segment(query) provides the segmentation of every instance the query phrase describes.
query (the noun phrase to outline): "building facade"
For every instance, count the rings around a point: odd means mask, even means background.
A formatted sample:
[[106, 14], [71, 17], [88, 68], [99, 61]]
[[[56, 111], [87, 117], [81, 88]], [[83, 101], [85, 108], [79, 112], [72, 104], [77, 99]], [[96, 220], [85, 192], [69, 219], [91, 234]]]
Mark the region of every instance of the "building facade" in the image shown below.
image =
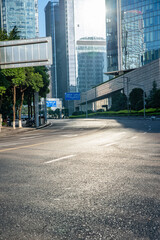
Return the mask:
[[57, 70], [58, 72], [57, 65], [57, 56], [59, 40], [59, 29], [60, 25], [59, 12], [59, 0], [52, 0], [54, 1], [49, 1], [45, 8], [45, 18], [46, 32], [46, 36], [51, 36], [52, 38], [52, 48], [53, 54], [52, 52], [53, 58], [53, 64], [49, 67], [50, 83], [50, 87], [49, 85], [50, 91], [49, 96], [47, 97], [53, 98], [57, 98], [58, 94], [57, 84], [58, 79], [57, 78]]
[[[118, 77], [114, 78], [113, 79], [102, 84], [81, 94], [81, 100], [76, 102], [75, 107], [78, 110], [86, 111], [86, 97], [87, 95], [88, 107], [87, 105], [88, 109], [93, 111], [104, 108], [102, 109], [107, 110], [104, 106], [108, 105], [109, 110], [112, 105], [112, 97], [115, 92], [124, 92], [126, 96], [130, 96], [129, 95], [134, 88], [139, 88], [139, 87], [143, 89], [147, 97], [148, 97], [153, 87], [153, 82], [156, 81], [157, 87], [159, 90], [160, 86], [160, 58], [158, 59], [153, 61], [143, 66]], [[129, 80], [127, 85], [127, 79]]]
[[8, 34], [14, 27], [15, 26], [17, 26], [19, 33], [21, 39], [34, 38], [38, 37], [39, 30], [38, 25], [38, 0], [1, 0], [1, 12], [0, 10], [1, 18], [1, 28], [6, 30]]
[[52, 36], [53, 42], [53, 64], [51, 67], [51, 86], [50, 86], [52, 93], [50, 97], [59, 98], [63, 99], [63, 105], [68, 109], [71, 114], [74, 110], [74, 102], [65, 101], [65, 93], [70, 92], [74, 92], [77, 90], [76, 73], [76, 65], [75, 42], [75, 37], [74, 14], [74, 0], [51, 0], [47, 5], [45, 9], [46, 21], [46, 36]]
[[77, 79], [77, 84], [78, 92], [84, 92], [101, 83], [106, 80], [105, 79], [105, 75], [104, 75], [106, 63], [106, 42], [104, 39], [91, 37], [89, 38], [83, 38], [78, 41], [77, 42], [77, 70], [78, 74]]
[[107, 57], [107, 71], [110, 72], [123, 70], [134, 69], [142, 66], [156, 59], [160, 58], [160, 0], [132, 0], [128, 1], [124, 0], [106, 0], [106, 35]]

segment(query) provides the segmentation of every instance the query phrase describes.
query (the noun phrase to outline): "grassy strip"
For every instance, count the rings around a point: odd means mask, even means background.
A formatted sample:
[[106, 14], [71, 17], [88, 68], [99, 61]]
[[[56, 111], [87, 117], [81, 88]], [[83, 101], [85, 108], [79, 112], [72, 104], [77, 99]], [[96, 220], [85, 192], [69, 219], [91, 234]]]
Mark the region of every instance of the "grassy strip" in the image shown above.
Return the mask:
[[[105, 116], [107, 117], [108, 116], [128, 116], [128, 110], [121, 110], [119, 111], [114, 111], [100, 112], [92, 113], [88, 114], [88, 117]], [[156, 109], [155, 108], [145, 109], [146, 116], [159, 115], [160, 115], [160, 108]], [[144, 109], [143, 109], [139, 111], [136, 111], [132, 110], [129, 112], [129, 116], [143, 116], [144, 114]], [[74, 116], [70, 116], [70, 118], [84, 118], [87, 116], [84, 114], [82, 115]]]

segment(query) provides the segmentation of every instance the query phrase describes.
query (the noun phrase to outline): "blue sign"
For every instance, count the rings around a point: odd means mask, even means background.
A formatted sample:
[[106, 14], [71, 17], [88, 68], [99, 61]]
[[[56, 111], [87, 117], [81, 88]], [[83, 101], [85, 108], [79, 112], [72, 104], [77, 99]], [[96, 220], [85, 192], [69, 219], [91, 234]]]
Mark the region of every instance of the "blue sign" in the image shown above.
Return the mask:
[[70, 93], [65, 93], [65, 100], [80, 100], [80, 93], [78, 92], [74, 92]]
[[48, 101], [47, 99], [46, 103], [47, 107], [57, 107], [57, 102], [55, 101], [50, 101], [52, 100]]

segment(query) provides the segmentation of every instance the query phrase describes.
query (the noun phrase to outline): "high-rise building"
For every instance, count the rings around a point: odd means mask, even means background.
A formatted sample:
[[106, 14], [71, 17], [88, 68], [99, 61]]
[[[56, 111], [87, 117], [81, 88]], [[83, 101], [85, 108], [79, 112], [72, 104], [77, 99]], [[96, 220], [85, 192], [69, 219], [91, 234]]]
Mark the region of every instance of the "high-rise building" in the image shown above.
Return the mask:
[[22, 39], [33, 38], [38, 37], [38, 31], [39, 33], [38, 24], [38, 0], [1, 0], [1, 12], [0, 10], [1, 18], [1, 28], [6, 30], [8, 34], [14, 27], [15, 26], [18, 28], [19, 34]]
[[45, 16], [46, 32], [46, 36], [51, 36], [52, 38], [52, 47], [53, 55], [52, 53], [53, 59], [53, 64], [49, 67], [50, 77], [50, 84], [49, 89], [50, 87], [50, 92], [48, 97], [57, 98], [58, 96], [58, 85], [57, 87], [58, 81], [58, 76], [57, 78], [58, 70], [58, 65], [57, 61], [59, 49], [59, 31], [60, 27], [59, 10], [59, 0], [51, 0], [53, 1], [49, 1], [45, 8]]
[[109, 72], [132, 69], [140, 67], [156, 59], [160, 58], [160, 0], [132, 0], [128, 1], [124, 0], [106, 0], [106, 35], [107, 57], [107, 71]]
[[68, 92], [75, 92], [77, 84], [76, 79], [76, 64], [75, 43], [75, 24], [74, 19], [75, 21], [74, 10], [74, 0], [59, 0], [60, 12], [60, 35], [61, 53], [60, 73], [61, 71], [59, 82], [60, 83], [59, 88], [58, 86], [60, 97], [64, 98], [64, 106], [69, 109], [69, 113], [71, 114], [74, 110], [74, 105], [73, 101], [65, 101], [65, 93]]
[[78, 91], [80, 92], [84, 92], [101, 83], [106, 80], [104, 79], [106, 75], [104, 75], [106, 63], [106, 42], [104, 39], [100, 38], [91, 37], [89, 38], [83, 38], [77, 41], [77, 61], [78, 75], [77, 79], [78, 85]]
[[[65, 76], [67, 83], [65, 91], [64, 93], [63, 91], [63, 97], [65, 92], [75, 92], [76, 90], [77, 85], [76, 78], [76, 62], [75, 43], [75, 25], [74, 6], [74, 0], [69, 0], [71, 1], [65, 0], [60, 0], [61, 22], [61, 27], [62, 36], [61, 34], [62, 44], [62, 49], [65, 50], [64, 68], [64, 72], [66, 76], [63, 75], [63, 79]], [[73, 102], [65, 102], [65, 104], [69, 110], [69, 113], [72, 113], [74, 111], [74, 107]]]
[[74, 10], [74, 0], [61, 0], [57, 1], [55, 0], [51, 0], [47, 5], [45, 9], [46, 17], [46, 36], [52, 36], [53, 42], [53, 64], [51, 67], [51, 71], [52, 93], [52, 97], [57, 97], [63, 99], [63, 104], [67, 109], [68, 107], [71, 114], [74, 108], [72, 103], [65, 101], [65, 93], [70, 92], [76, 91], [76, 62], [75, 45], [75, 41]]

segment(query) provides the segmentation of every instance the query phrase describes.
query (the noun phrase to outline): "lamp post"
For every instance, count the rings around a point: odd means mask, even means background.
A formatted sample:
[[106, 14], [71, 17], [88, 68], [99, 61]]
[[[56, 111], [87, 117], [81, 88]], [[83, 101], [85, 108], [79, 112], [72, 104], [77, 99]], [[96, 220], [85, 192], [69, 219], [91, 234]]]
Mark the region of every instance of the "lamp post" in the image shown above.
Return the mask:
[[126, 80], [127, 86], [127, 105], [128, 117], [129, 115], [129, 78], [128, 77], [124, 77], [123, 75], [123, 85], [124, 83], [125, 78], [127, 81]]
[[86, 118], [88, 118], [88, 105], [87, 92], [88, 85], [87, 80], [87, 59], [86, 59], [84, 68], [85, 72], [85, 80], [86, 94]]

